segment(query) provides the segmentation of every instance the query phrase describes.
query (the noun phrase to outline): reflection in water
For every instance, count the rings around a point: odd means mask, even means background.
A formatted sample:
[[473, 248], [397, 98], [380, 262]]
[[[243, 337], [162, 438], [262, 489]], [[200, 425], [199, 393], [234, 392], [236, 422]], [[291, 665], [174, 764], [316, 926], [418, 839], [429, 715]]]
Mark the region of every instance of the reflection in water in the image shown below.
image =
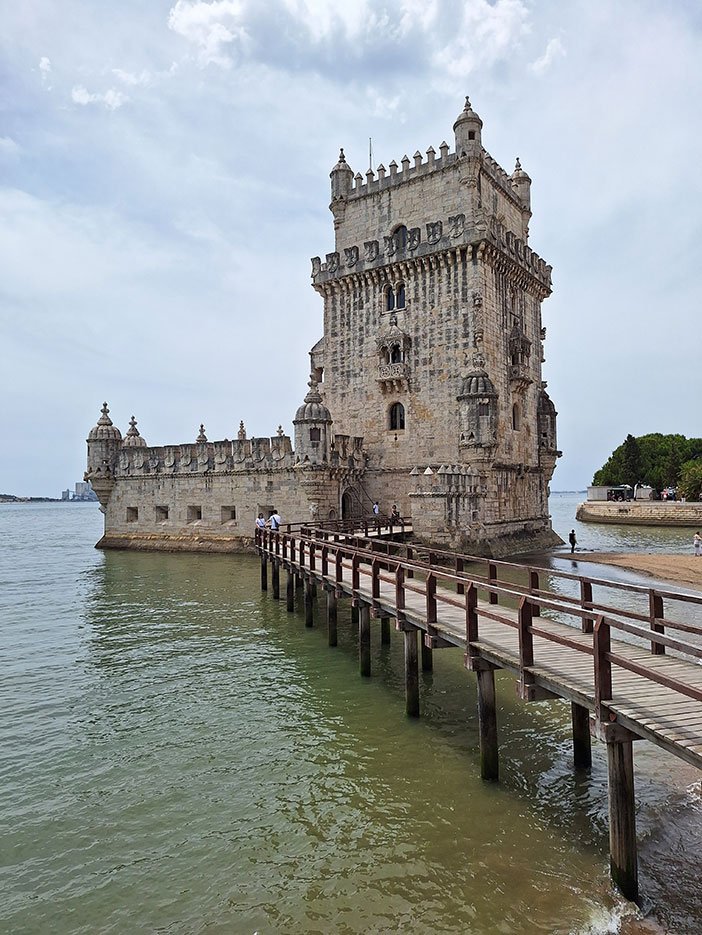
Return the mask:
[[[0, 632], [8, 647], [7, 680], [0, 686], [2, 819], [8, 833], [0, 927], [9, 931], [95, 932], [145, 930], [239, 932], [604, 932], [623, 906], [610, 891], [607, 872], [606, 772], [602, 749], [596, 749], [592, 774], [585, 776], [572, 771], [568, 707], [562, 702], [521, 705], [507, 676], [498, 679], [502, 782], [493, 787], [478, 780], [475, 686], [457, 651], [436, 652], [434, 673], [422, 679], [422, 717], [417, 723], [404, 718], [402, 641], [383, 648], [373, 630], [373, 678], [359, 679], [356, 643], [346, 601], [340, 605], [339, 648], [329, 650], [321, 625], [312, 630], [259, 590], [257, 561], [247, 557], [96, 553], [93, 511], [36, 509], [39, 536], [33, 540], [20, 513], [13, 526], [2, 513], [5, 553], [11, 548], [14, 586], [0, 594]], [[686, 768], [643, 745], [636, 751], [644, 884], [672, 931], [702, 917], [702, 909], [677, 880], [690, 881], [699, 848]], [[52, 580], [41, 601], [36, 568]], [[675, 853], [675, 878], [670, 880], [663, 854]]]

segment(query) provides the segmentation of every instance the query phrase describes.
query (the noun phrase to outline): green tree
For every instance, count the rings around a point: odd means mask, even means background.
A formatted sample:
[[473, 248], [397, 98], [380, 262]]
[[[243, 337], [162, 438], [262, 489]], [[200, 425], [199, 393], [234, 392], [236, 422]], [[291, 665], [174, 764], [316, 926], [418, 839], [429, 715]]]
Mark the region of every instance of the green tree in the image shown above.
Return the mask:
[[628, 484], [633, 487], [642, 480], [642, 456], [638, 440], [630, 434], [628, 434], [623, 444], [622, 461], [622, 475], [623, 479], [621, 483]]
[[605, 463], [594, 475], [593, 484], [607, 486], [612, 485], [644, 483], [658, 490], [669, 485], [674, 486], [682, 479], [681, 468], [689, 461], [702, 458], [702, 439], [698, 438], [689, 439], [679, 434], [664, 435], [660, 433], [650, 433], [636, 438], [629, 433], [623, 443], [616, 448]]
[[680, 491], [685, 498], [689, 500], [693, 500], [702, 501], [702, 458], [685, 462], [681, 468], [679, 485]]

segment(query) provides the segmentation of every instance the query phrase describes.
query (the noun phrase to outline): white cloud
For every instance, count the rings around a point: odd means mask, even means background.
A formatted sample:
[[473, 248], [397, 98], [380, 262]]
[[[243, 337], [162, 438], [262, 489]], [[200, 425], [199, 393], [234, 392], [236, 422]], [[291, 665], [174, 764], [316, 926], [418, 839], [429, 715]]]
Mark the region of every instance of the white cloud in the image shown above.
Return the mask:
[[103, 93], [91, 93], [83, 86], [74, 86], [71, 93], [71, 97], [74, 103], [82, 106], [86, 106], [93, 103], [103, 104], [106, 109], [113, 111], [118, 109], [129, 101], [129, 97], [122, 92], [114, 89], [109, 89]]
[[21, 150], [20, 146], [16, 142], [16, 141], [9, 137], [0, 137], [0, 156], [3, 156], [7, 158], [15, 158], [20, 154]]
[[246, 5], [238, 0], [216, 0], [210, 3], [199, 0], [178, 0], [169, 12], [168, 27], [198, 47], [198, 58], [203, 65], [215, 64], [228, 69], [233, 62], [227, 48], [236, 41], [245, 46], [248, 36], [240, 21]]
[[51, 62], [49, 58], [45, 56], [42, 56], [39, 62], [39, 70], [45, 75], [49, 74], [52, 69]]
[[434, 52], [433, 61], [435, 66], [444, 70], [454, 77], [461, 78], [481, 67], [490, 67], [512, 50], [529, 30], [528, 22], [529, 13], [522, 0], [498, 0], [494, 4], [483, 0], [471, 0], [465, 4], [462, 23], [454, 39]]
[[545, 72], [557, 58], [565, 57], [566, 51], [559, 37], [550, 39], [542, 56], [530, 64], [530, 69], [537, 74], [541, 74]]
[[122, 83], [131, 87], [140, 86], [147, 86], [152, 83], [153, 77], [149, 71], [143, 70], [138, 74], [116, 68], [111, 71]]

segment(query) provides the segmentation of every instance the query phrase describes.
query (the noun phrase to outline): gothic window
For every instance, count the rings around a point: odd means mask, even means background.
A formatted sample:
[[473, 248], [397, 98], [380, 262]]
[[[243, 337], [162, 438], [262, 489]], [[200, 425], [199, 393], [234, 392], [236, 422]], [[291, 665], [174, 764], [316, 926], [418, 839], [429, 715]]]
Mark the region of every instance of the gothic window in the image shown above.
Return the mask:
[[390, 349], [390, 356], [389, 363], [402, 363], [402, 352], [401, 348], [399, 344], [393, 344]]
[[392, 404], [389, 410], [389, 426], [390, 430], [404, 430], [405, 426], [405, 412], [404, 407], [399, 401]]
[[395, 309], [395, 295], [393, 287], [389, 286], [386, 291], [386, 310], [391, 311]]
[[405, 307], [405, 287], [403, 283], [399, 283], [396, 288], [396, 308], [401, 309]]
[[512, 410], [512, 429], [515, 431], [519, 431], [521, 426], [521, 415], [519, 405], [518, 403], [514, 403]]

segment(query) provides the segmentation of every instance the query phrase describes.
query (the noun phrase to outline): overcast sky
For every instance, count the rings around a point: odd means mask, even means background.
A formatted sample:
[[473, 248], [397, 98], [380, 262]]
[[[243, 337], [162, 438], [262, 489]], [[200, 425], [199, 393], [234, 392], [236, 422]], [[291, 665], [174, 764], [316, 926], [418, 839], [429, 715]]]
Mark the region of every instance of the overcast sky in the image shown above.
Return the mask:
[[281, 422], [286, 431], [305, 392], [310, 346], [321, 336], [322, 302], [310, 287], [310, 257], [333, 249], [328, 174], [343, 144], [353, 171], [366, 171], [370, 136], [376, 165], [449, 141], [466, 92], [484, 122], [483, 145], [510, 172], [517, 154], [533, 180], [530, 245], [554, 267], [554, 293], [542, 306], [547, 333], [544, 375], [559, 413], [559, 445], [563, 451], [552, 489], [581, 489], [625, 435], [657, 431], [702, 436], [702, 308], [697, 281], [701, 265], [702, 7], [693, 0], [464, 0], [389, 0], [385, 2], [302, 0], [0, 0], [0, 492], [51, 496], [83, 477], [86, 436], [105, 398], [123, 433], [133, 413], [149, 445], [193, 441], [202, 421], [210, 438], [233, 437], [242, 418], [250, 434], [271, 435]]

